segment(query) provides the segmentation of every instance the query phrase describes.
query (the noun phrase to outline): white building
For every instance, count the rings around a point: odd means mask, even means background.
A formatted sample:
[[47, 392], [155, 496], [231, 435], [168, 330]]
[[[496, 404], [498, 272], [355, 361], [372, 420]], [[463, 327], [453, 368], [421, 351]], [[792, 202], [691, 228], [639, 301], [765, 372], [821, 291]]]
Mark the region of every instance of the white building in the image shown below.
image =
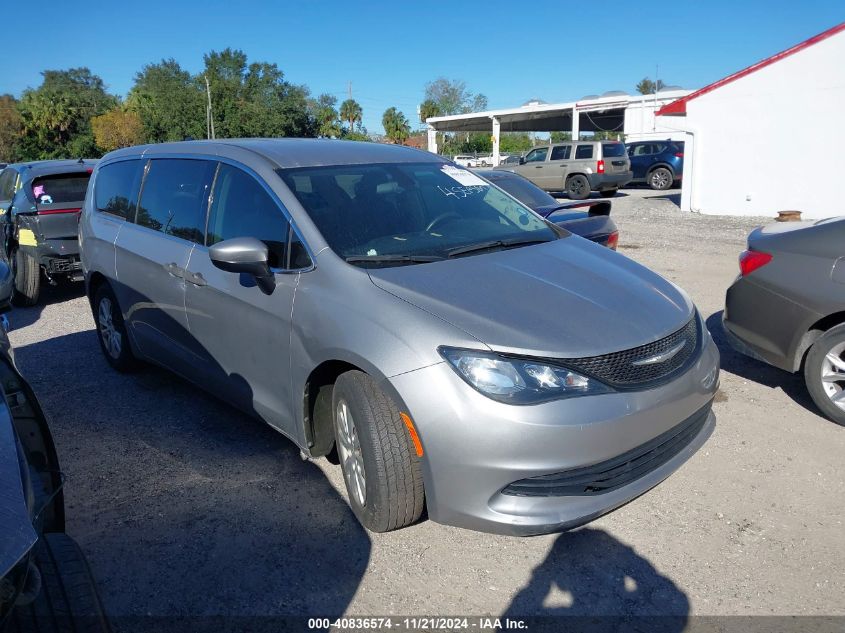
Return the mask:
[[754, 215], [774, 216], [780, 210], [801, 210], [804, 218], [819, 218], [845, 214], [837, 187], [845, 178], [845, 134], [837, 124], [845, 109], [845, 22], [808, 40], [677, 100], [657, 111], [658, 126], [685, 133], [684, 168], [681, 208], [708, 214]]
[[689, 90], [665, 89], [654, 95], [629, 95], [623, 92], [609, 92], [599, 96], [588, 96], [576, 102], [550, 104], [539, 102], [530, 102], [520, 107], [514, 108], [431, 118], [427, 119], [428, 129], [428, 150], [437, 153], [436, 132], [490, 132], [493, 142], [493, 159], [498, 165], [500, 133], [505, 132], [541, 132], [562, 131], [571, 132], [573, 138], [577, 138], [582, 131], [617, 131], [630, 141], [648, 138], [684, 138], [685, 134], [676, 130], [661, 127], [655, 118], [655, 111], [691, 93]]

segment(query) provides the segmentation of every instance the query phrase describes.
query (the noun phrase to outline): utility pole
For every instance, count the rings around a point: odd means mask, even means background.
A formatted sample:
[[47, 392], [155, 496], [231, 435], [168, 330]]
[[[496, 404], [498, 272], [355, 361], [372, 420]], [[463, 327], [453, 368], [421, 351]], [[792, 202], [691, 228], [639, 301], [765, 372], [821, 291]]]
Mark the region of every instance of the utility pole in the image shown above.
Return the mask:
[[348, 83], [348, 99], [352, 100], [352, 84], [351, 79]]
[[211, 98], [210, 85], [208, 80], [207, 75], [204, 76], [207, 90], [207, 135], [209, 139], [215, 139], [215, 134]]

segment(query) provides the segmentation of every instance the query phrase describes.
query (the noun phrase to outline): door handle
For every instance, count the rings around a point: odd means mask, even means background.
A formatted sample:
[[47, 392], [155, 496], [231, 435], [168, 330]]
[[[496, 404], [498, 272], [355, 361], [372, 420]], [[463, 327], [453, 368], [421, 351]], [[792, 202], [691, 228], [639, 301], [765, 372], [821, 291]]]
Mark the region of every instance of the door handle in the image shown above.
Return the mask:
[[185, 272], [182, 268], [178, 267], [176, 263], [172, 262], [173, 263], [164, 264], [163, 267], [167, 273], [174, 277], [181, 278], [183, 277]]
[[199, 287], [208, 285], [206, 281], [201, 273], [193, 273], [189, 271], [185, 271], [184, 278], [187, 282]]
[[536, 167], [535, 165], [535, 168], [540, 169], [544, 166], [541, 165], [537, 165]]

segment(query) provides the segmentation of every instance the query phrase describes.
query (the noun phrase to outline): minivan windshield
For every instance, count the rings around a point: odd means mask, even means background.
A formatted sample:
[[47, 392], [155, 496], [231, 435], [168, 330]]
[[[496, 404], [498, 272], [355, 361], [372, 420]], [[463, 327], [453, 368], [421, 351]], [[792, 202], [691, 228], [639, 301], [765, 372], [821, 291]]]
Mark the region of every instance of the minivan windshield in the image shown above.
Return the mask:
[[423, 163], [392, 163], [280, 169], [278, 173], [305, 209], [333, 251], [351, 263], [389, 265], [412, 264], [553, 240], [563, 235], [526, 207], [468, 170], [444, 163], [427, 162]]

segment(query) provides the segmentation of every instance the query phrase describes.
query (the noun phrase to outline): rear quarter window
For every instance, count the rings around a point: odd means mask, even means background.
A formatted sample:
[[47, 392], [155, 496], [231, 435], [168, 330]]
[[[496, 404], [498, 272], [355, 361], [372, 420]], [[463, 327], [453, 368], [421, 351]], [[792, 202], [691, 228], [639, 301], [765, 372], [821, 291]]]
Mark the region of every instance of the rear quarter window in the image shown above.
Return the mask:
[[606, 143], [602, 145], [603, 157], [608, 158], [621, 157], [626, 155], [625, 145], [621, 143]]
[[128, 160], [103, 166], [98, 171], [95, 183], [95, 204], [98, 211], [112, 214], [124, 218], [134, 219], [142, 171], [143, 160]]
[[575, 155], [575, 159], [589, 159], [593, 158], [593, 145], [579, 145], [576, 149]]

